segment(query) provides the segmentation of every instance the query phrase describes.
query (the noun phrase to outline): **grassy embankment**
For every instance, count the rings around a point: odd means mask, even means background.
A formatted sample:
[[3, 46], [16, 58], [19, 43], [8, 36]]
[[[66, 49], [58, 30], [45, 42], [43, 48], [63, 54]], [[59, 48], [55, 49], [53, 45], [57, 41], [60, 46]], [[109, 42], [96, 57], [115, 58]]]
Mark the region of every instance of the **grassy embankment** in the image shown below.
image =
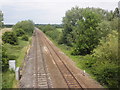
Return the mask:
[[[24, 59], [25, 53], [26, 55], [27, 50], [29, 47], [31, 39], [30, 35], [29, 37], [29, 41], [24, 41], [20, 39], [22, 38], [18, 38], [19, 44], [14, 46], [9, 44], [5, 44], [4, 47], [6, 49], [7, 53], [9, 55], [9, 59], [10, 57], [12, 61], [14, 58], [16, 61], [16, 67], [20, 67]], [[2, 80], [2, 84], [3, 86], [1, 87], [6, 88], [16, 88], [17, 86], [17, 81], [15, 79], [15, 75], [13, 71], [8, 71], [1, 74], [3, 74], [2, 77], [3, 75]], [[10, 29], [6, 28], [2, 30], [2, 34], [1, 35], [5, 32], [7, 31], [11, 31], [13, 29], [9, 28]]]

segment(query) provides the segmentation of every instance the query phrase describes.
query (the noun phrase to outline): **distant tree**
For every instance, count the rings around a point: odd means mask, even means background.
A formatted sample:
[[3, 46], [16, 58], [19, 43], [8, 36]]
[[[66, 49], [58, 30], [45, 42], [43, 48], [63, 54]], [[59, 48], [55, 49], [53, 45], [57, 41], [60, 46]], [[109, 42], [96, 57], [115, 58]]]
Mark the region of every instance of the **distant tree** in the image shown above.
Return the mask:
[[3, 22], [3, 14], [1, 10], [0, 11], [0, 26], [1, 28], [3, 24], [2, 20]]
[[117, 8], [115, 8], [114, 13], [114, 17], [120, 17], [119, 9]]
[[18, 29], [23, 29], [26, 34], [32, 35], [34, 28], [34, 23], [30, 20], [27, 20], [19, 22], [13, 26], [13, 29], [14, 31]]
[[106, 16], [108, 21], [110, 21], [114, 18], [114, 14], [113, 11], [109, 11], [111, 12], [107, 12]]
[[45, 25], [45, 26], [41, 28], [44, 33], [48, 32], [49, 31], [55, 30], [55, 27], [49, 24], [47, 25]]
[[17, 45], [18, 43], [18, 39], [15, 33], [13, 32], [5, 32], [2, 36], [2, 40], [4, 43], [8, 43], [13, 45]]

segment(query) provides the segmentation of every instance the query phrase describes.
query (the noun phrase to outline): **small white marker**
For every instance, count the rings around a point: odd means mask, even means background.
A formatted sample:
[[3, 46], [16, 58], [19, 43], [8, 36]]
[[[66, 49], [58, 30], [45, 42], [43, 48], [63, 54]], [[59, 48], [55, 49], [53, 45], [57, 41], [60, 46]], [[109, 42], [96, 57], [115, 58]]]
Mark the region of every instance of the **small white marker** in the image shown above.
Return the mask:
[[83, 76], [85, 76], [85, 69], [83, 72]]

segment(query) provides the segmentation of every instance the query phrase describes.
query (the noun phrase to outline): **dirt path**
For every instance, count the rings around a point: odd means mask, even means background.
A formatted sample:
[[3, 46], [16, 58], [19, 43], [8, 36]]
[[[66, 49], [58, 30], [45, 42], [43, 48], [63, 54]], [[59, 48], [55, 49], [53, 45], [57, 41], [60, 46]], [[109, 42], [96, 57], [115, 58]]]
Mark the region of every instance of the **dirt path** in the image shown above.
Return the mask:
[[72, 60], [69, 58], [62, 52], [46, 37], [44, 33], [39, 30], [36, 29], [34, 34], [31, 48], [28, 55], [27, 56], [25, 60], [25, 64], [22, 71], [22, 76], [20, 80], [20, 88], [79, 88], [83, 89], [92, 88], [101, 88], [103, 87], [96, 82], [97, 81], [92, 80], [89, 76], [85, 75], [84, 77], [83, 72], [83, 71], [77, 68]]

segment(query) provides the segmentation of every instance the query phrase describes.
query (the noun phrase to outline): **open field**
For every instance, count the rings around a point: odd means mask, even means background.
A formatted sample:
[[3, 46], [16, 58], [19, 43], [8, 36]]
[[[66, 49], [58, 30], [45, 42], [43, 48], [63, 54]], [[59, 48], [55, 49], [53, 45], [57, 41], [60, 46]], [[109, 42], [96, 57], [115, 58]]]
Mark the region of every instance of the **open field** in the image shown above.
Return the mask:
[[0, 45], [2, 42], [1, 37], [2, 39], [2, 34], [8, 31], [11, 31], [13, 29], [11, 28], [2, 28], [4, 29], [0, 29]]

